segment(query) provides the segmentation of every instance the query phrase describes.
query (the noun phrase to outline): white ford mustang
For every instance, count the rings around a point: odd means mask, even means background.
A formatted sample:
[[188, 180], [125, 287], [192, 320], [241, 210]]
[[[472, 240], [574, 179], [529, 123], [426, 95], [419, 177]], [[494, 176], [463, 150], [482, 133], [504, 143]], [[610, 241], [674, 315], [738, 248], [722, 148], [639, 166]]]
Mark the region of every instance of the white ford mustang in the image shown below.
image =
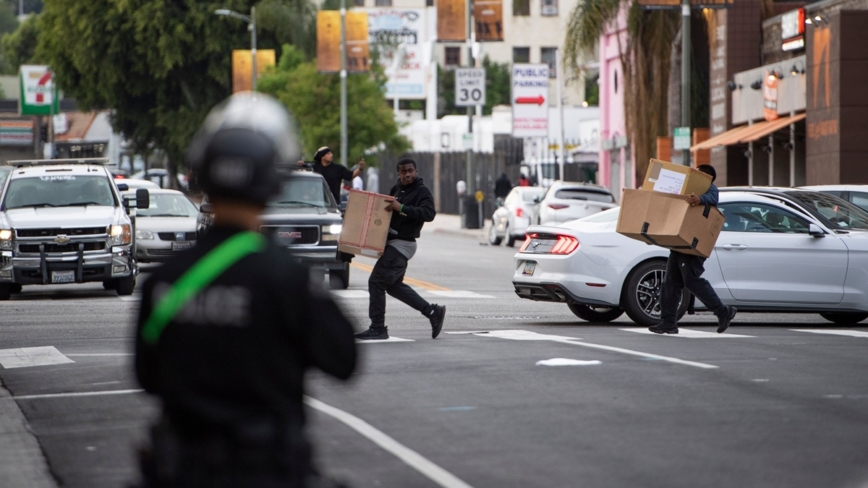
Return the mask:
[[[739, 311], [820, 313], [826, 319], [839, 324], [854, 324], [868, 317], [868, 213], [850, 203], [833, 196], [813, 191], [767, 188], [721, 189], [719, 207], [725, 218], [724, 227], [710, 257], [706, 260], [704, 277], [710, 282], [724, 304], [737, 306]], [[567, 303], [571, 311], [580, 318], [593, 322], [609, 322], [625, 312], [637, 324], [648, 326], [659, 322], [659, 296], [669, 250], [625, 237], [615, 232], [619, 209], [615, 208], [583, 219], [556, 226], [530, 226], [522, 249], [515, 255], [514, 288], [519, 297], [534, 300]], [[686, 311], [689, 294], [684, 293], [679, 317]], [[697, 301], [697, 309], [704, 307]]]

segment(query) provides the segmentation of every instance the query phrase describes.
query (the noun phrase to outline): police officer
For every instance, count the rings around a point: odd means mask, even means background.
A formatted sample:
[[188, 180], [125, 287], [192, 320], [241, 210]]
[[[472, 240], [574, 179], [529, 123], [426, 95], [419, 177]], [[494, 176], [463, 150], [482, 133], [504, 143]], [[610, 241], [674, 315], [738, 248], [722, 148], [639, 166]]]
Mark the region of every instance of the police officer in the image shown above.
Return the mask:
[[260, 215], [268, 199], [279, 192], [276, 164], [294, 161], [299, 152], [291, 117], [272, 97], [240, 92], [212, 110], [192, 142], [188, 156], [190, 165], [214, 208], [214, 225], [193, 249], [181, 253], [153, 272], [143, 289], [142, 305], [137, 325], [135, 371], [142, 388], [162, 401], [162, 417], [151, 430], [151, 448], [142, 452], [143, 479], [146, 487], [294, 487], [327, 486], [312, 468], [310, 446], [304, 435], [303, 375], [312, 366], [338, 378], [347, 379], [356, 367], [356, 353], [351, 324], [328, 297], [312, 289], [307, 268], [291, 260], [287, 252], [258, 233]]

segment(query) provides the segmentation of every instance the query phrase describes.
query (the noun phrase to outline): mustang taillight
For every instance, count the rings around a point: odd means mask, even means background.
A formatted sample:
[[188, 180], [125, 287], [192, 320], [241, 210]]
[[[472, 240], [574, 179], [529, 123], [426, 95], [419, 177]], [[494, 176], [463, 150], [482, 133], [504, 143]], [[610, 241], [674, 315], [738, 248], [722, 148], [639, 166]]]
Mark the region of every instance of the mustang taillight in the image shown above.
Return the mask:
[[557, 241], [553, 248], [550, 251], [551, 254], [555, 254], [564, 255], [569, 254], [576, 250], [579, 246], [579, 240], [572, 236], [561, 235], [557, 236]]
[[533, 239], [538, 237], [538, 234], [534, 233], [527, 233], [526, 235], [526, 239], [525, 241], [519, 250], [520, 253], [525, 251], [532, 241]]
[[523, 215], [523, 210], [521, 207], [517, 207], [515, 213], [516, 217], [522, 217]]

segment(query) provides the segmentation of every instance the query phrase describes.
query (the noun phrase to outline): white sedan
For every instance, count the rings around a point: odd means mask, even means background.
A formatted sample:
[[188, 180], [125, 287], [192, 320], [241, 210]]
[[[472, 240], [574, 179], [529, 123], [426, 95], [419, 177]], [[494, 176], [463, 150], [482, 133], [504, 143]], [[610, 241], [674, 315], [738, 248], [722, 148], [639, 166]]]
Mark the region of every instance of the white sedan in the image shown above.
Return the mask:
[[493, 245], [500, 245], [503, 239], [507, 240], [506, 245], [512, 247], [515, 241], [524, 239], [526, 229], [530, 223], [531, 212], [533, 205], [541, 199], [546, 191], [543, 187], [519, 186], [513, 188], [505, 199], [503, 205], [497, 208], [492, 216], [492, 223], [489, 229], [489, 242]]
[[[725, 216], [724, 227], [711, 255], [706, 261], [704, 274], [724, 304], [737, 306], [739, 311], [820, 313], [826, 319], [839, 324], [852, 324], [868, 318], [868, 213], [845, 201], [819, 192], [777, 189], [753, 189], [745, 191], [721, 191], [719, 208]], [[613, 209], [588, 218], [558, 226], [531, 226], [526, 241], [516, 256], [513, 283], [517, 295], [526, 299], [566, 303], [575, 315], [591, 322], [609, 322], [625, 312], [637, 324], [648, 326], [659, 322], [659, 296], [669, 251], [615, 233], [619, 209]], [[679, 318], [687, 308], [687, 301], [683, 298]]]
[[561, 223], [586, 217], [617, 206], [615, 199], [609, 189], [598, 185], [584, 183], [556, 181], [548, 190], [545, 195], [533, 210], [534, 214], [532, 221], [538, 224]]

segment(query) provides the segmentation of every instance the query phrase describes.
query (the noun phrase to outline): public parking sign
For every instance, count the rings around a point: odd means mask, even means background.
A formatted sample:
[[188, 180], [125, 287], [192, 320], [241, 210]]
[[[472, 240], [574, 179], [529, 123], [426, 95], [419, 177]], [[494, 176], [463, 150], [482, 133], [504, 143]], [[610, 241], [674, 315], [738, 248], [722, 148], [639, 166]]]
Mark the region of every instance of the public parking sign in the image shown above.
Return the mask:
[[545, 64], [514, 64], [512, 70], [512, 97], [513, 119], [513, 137], [548, 137], [548, 96], [549, 66]]
[[455, 70], [455, 106], [470, 106], [485, 105], [486, 101], [486, 93], [485, 89], [486, 81], [486, 76], [484, 68], [464, 68]]

